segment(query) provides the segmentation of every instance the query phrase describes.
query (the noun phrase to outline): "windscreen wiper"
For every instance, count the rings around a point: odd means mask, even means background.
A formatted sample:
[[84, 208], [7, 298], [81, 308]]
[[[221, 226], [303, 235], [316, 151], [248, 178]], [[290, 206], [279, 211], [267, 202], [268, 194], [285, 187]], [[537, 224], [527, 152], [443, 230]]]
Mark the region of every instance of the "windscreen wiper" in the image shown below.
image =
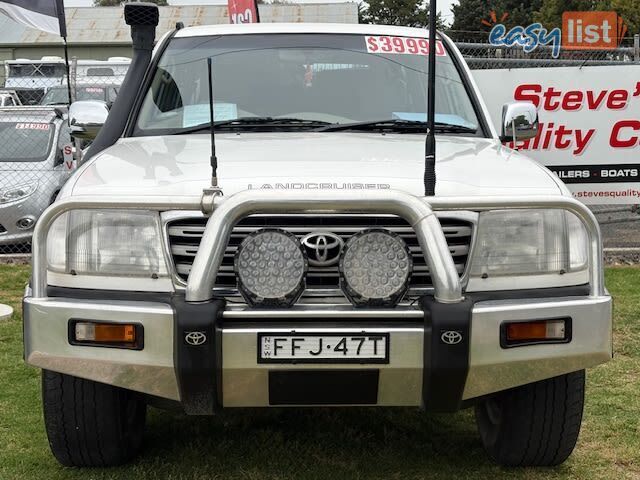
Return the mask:
[[[246, 128], [269, 126], [277, 126], [311, 128], [315, 128], [332, 125], [329, 122], [288, 117], [241, 117], [234, 119], [213, 122], [216, 129], [221, 128], [233, 128], [237, 127]], [[209, 130], [211, 124], [207, 123], [203, 123], [195, 126], [179, 130], [176, 134], [183, 134], [196, 133], [200, 131]]]
[[[326, 132], [352, 130], [385, 130], [408, 131], [413, 130], [422, 131], [426, 131], [427, 127], [427, 122], [395, 119], [373, 121], [357, 122], [338, 124], [333, 124], [315, 129], [316, 132]], [[435, 122], [435, 131], [445, 133], [460, 133], [475, 134], [478, 129], [460, 125], [441, 122]]]

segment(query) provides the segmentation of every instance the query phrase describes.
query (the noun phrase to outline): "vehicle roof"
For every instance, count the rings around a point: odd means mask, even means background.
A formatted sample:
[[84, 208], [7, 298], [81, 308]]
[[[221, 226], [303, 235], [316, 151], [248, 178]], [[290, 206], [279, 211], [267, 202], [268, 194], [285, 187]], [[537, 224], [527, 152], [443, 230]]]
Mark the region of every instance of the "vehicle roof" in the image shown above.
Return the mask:
[[0, 122], [5, 121], [12, 121], [46, 123], [51, 123], [58, 119], [62, 119], [64, 114], [59, 108], [43, 106], [20, 106], [16, 107], [0, 107]]
[[428, 29], [383, 25], [361, 24], [302, 23], [255, 23], [253, 24], [225, 24], [202, 26], [187, 27], [180, 30], [176, 33], [175, 38], [184, 38], [214, 35], [263, 34], [289, 33], [349, 34], [366, 35], [386, 35], [419, 37], [428, 38]]

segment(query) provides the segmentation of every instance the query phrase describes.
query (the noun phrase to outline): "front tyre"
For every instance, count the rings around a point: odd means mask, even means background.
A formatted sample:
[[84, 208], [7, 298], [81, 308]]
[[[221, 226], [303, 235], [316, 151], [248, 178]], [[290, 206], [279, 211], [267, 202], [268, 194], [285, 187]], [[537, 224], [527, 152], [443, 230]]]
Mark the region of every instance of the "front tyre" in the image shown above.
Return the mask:
[[141, 450], [146, 411], [146, 405], [135, 392], [59, 373], [43, 370], [42, 375], [42, 394], [45, 425], [51, 450], [56, 459], [65, 466], [89, 467], [103, 467], [123, 464], [131, 459]]
[[476, 405], [475, 411], [477, 425], [484, 448], [493, 460], [504, 466], [552, 466], [562, 464], [569, 456], [575, 447], [579, 434], [583, 411], [585, 391], [585, 370], [541, 381], [495, 394]]

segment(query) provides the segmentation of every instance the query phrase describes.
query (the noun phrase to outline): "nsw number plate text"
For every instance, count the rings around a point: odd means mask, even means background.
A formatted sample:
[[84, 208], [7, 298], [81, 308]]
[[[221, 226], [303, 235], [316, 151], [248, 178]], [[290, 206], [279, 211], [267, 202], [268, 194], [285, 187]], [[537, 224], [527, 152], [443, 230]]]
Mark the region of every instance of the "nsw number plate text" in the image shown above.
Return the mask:
[[258, 333], [258, 363], [389, 363], [389, 337], [387, 333], [369, 333], [363, 332], [354, 334], [312, 333], [288, 333], [282, 334]]

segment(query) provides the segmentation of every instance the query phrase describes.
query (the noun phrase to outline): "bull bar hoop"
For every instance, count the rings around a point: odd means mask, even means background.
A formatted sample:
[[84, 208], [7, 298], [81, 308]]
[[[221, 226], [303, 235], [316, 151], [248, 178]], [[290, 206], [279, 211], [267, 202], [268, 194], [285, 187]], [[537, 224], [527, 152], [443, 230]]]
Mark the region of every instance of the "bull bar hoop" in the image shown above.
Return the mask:
[[435, 300], [441, 303], [460, 303], [463, 299], [461, 283], [445, 237], [434, 210], [461, 210], [480, 211], [514, 209], [559, 209], [571, 212], [578, 217], [585, 227], [589, 237], [589, 275], [590, 297], [601, 297], [605, 294], [601, 236], [599, 226], [592, 212], [580, 202], [570, 197], [515, 196], [469, 197], [419, 197], [400, 191], [390, 190], [361, 190], [336, 192], [315, 190], [280, 191], [258, 190], [246, 190], [230, 196], [207, 195], [166, 197], [150, 196], [122, 196], [115, 200], [99, 196], [84, 195], [62, 199], [47, 208], [38, 221], [34, 231], [32, 249], [33, 265], [32, 296], [39, 299], [47, 297], [47, 263], [46, 240], [51, 225], [61, 214], [74, 210], [99, 209], [147, 210], [157, 211], [178, 210], [201, 211], [210, 216], [190, 273], [185, 294], [186, 302], [205, 302], [213, 298], [213, 288], [233, 226], [241, 219], [252, 214], [273, 214], [284, 213], [307, 214], [393, 214], [405, 219], [414, 229], [432, 277]]

